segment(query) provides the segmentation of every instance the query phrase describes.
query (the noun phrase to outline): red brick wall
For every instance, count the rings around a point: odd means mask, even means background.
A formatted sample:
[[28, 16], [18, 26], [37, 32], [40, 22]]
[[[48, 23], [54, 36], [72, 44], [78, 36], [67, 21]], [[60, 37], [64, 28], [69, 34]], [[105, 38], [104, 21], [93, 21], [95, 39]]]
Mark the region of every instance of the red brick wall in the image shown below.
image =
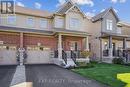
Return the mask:
[[79, 37], [72, 37], [66, 36], [64, 37], [63, 38], [63, 42], [64, 46], [63, 46], [66, 51], [69, 51], [70, 49], [70, 41], [74, 41], [78, 42], [78, 46], [79, 50], [83, 50], [83, 38]]
[[19, 38], [20, 40], [19, 33], [18, 34], [14, 33], [12, 33], [0, 32], [0, 41], [3, 41], [5, 45], [6, 44], [11, 45], [15, 45], [19, 47], [20, 42]]
[[49, 47], [53, 50], [57, 49], [57, 39], [54, 37], [46, 37], [36, 36], [32, 36], [24, 35], [24, 40], [23, 38], [24, 42], [23, 40], [25, 48], [27, 45], [36, 45], [37, 47], [37, 43], [41, 43], [42, 47], [43, 46]]
[[[37, 43], [41, 43], [42, 46], [50, 47], [52, 50], [57, 50], [58, 41], [57, 41], [58, 39], [57, 38], [52, 36], [53, 37], [42, 37], [39, 35], [35, 35], [35, 37], [33, 33], [32, 35], [28, 34], [30, 35], [24, 34], [23, 38], [24, 46], [25, 47], [28, 45], [36, 45], [37, 47]], [[3, 32], [5, 33], [0, 33], [0, 41], [4, 41], [4, 44], [9, 44], [16, 45], [18, 48], [20, 45], [20, 33], [15, 34], [17, 33], [10, 33], [10, 34]], [[70, 50], [70, 41], [76, 41], [78, 42], [79, 50], [83, 50], [83, 38], [79, 37], [73, 37], [67, 36], [63, 36], [63, 41], [62, 39], [63, 43], [63, 46], [64, 44], [63, 49], [66, 50]]]

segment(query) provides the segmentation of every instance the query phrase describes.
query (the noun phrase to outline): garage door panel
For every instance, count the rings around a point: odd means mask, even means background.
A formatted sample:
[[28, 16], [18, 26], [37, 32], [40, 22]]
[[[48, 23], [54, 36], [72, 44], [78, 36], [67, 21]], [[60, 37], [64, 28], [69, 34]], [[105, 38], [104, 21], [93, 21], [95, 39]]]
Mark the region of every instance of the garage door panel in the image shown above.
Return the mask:
[[[16, 46], [0, 46], [0, 65], [8, 65], [17, 64], [16, 53]], [[8, 48], [8, 49], [7, 50], [7, 48]]]
[[27, 64], [37, 64], [50, 63], [50, 51], [28, 51], [27, 54], [28, 55], [27, 60]]

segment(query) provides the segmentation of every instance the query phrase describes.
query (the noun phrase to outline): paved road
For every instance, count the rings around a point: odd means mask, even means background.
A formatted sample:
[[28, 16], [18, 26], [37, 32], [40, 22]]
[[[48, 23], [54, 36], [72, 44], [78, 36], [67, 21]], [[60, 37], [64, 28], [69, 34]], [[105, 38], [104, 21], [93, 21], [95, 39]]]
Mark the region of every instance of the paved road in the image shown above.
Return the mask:
[[87, 79], [75, 73], [65, 69], [59, 67], [55, 65], [27, 65], [26, 68], [26, 76], [27, 82], [33, 82], [33, 87], [108, 87], [104, 85], [97, 82], [93, 80]]
[[0, 87], [9, 87], [9, 86], [11, 82], [16, 69], [16, 66], [0, 66]]

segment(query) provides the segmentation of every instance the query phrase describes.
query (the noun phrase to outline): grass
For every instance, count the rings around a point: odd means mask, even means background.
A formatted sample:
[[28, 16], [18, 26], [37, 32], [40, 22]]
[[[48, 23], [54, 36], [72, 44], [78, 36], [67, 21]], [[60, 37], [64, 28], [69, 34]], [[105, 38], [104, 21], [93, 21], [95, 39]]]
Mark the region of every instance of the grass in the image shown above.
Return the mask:
[[124, 73], [130, 73], [130, 66], [126, 66], [113, 64], [104, 64], [106, 63], [96, 64], [95, 62], [94, 66], [96, 67], [89, 68], [71, 69], [75, 72], [78, 73], [83, 76], [94, 79], [100, 82], [108, 85], [112, 87], [124, 87], [126, 84], [117, 79], [117, 74]]

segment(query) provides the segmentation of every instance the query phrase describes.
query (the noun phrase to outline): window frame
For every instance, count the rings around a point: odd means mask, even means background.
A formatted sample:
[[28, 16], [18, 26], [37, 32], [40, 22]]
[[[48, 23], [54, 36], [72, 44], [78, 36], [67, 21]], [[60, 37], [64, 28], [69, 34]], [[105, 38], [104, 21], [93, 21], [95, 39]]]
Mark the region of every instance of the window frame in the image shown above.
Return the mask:
[[[34, 27], [35, 22], [34, 17], [27, 17], [26, 22], [28, 27]], [[29, 24], [29, 19], [32, 19], [32, 24]]]
[[70, 28], [74, 28], [77, 29], [80, 27], [80, 20], [77, 18], [70, 18]]
[[[48, 29], [48, 20], [43, 18], [41, 18], [40, 21], [39, 25], [40, 23], [40, 28]], [[45, 27], [41, 25], [44, 23], [45, 23], [46, 20], [46, 24], [43, 25], [47, 25]], [[43, 21], [44, 21], [44, 22], [43, 23]]]
[[[16, 15], [8, 15], [7, 18], [7, 24], [12, 25], [16, 25], [16, 17], [17, 19]], [[13, 21], [12, 18], [9, 17], [14, 17]]]
[[109, 19], [107, 19], [106, 22], [106, 26], [107, 30], [108, 30], [112, 31], [113, 29], [113, 21]]
[[64, 26], [64, 18], [58, 18], [56, 19], [55, 20], [55, 27], [59, 28], [63, 28]]

